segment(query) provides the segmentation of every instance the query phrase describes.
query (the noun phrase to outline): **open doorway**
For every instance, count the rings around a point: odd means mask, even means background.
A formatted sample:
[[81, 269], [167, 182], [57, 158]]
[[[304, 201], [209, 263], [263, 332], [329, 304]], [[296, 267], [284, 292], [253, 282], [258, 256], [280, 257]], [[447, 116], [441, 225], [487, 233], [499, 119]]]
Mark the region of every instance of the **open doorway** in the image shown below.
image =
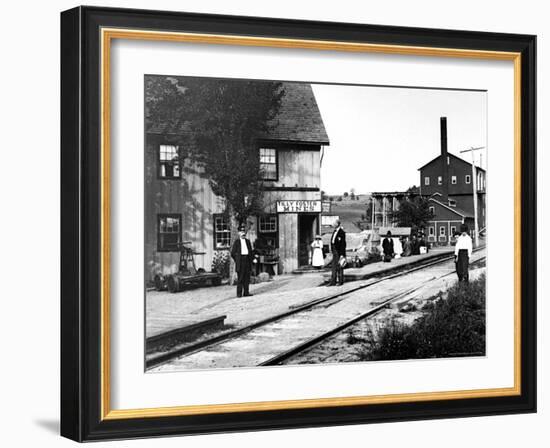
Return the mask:
[[298, 214], [298, 267], [305, 266], [310, 264], [311, 244], [313, 242], [315, 235], [318, 231], [318, 214]]

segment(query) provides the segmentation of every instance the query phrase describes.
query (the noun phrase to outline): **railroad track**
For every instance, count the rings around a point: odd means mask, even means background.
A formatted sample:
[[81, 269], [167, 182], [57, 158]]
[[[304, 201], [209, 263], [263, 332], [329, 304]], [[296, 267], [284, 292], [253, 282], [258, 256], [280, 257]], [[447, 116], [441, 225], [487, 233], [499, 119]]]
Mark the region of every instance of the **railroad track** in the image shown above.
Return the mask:
[[[317, 309], [323, 310], [340, 302], [357, 292], [380, 284], [427, 268], [445, 263], [452, 259], [454, 255], [450, 255], [434, 260], [430, 260], [399, 272], [362, 282], [359, 286], [334, 294], [317, 299], [244, 327], [221, 334], [194, 344], [189, 345], [146, 359], [146, 365], [148, 369], [159, 367], [176, 359], [180, 360], [200, 356], [201, 352], [210, 352], [223, 345], [242, 342], [246, 347], [246, 338], [262, 338], [262, 332], [266, 334], [277, 333], [278, 329], [286, 323], [299, 322], [301, 317]], [[256, 365], [272, 365], [280, 363], [284, 356], [294, 356], [305, 343], [301, 351], [320, 342], [321, 338], [315, 343], [312, 338], [298, 344], [292, 349], [283, 350], [275, 356], [271, 356], [267, 361], [260, 362]], [[388, 298], [367, 311], [365, 315], [357, 316], [358, 321], [386, 307], [391, 301], [395, 301], [419, 287], [418, 285], [410, 290], [402, 291]], [[333, 329], [321, 335], [325, 339], [338, 332]], [[346, 320], [346, 327], [354, 324]]]
[[[259, 366], [273, 366], [283, 364], [292, 358], [299, 357], [301, 354], [335, 336], [352, 326], [366, 319], [373, 317], [385, 309], [391, 304], [400, 300], [408, 296], [419, 288], [425, 286], [430, 282], [436, 281], [455, 274], [453, 271], [445, 274], [418, 285], [405, 291], [400, 292], [389, 297], [385, 300], [363, 313], [343, 323], [332, 329], [310, 339], [259, 364]], [[486, 256], [477, 260], [470, 265], [470, 268], [478, 266], [486, 261]], [[413, 296], [408, 298], [405, 302], [412, 300], [416, 297]]]

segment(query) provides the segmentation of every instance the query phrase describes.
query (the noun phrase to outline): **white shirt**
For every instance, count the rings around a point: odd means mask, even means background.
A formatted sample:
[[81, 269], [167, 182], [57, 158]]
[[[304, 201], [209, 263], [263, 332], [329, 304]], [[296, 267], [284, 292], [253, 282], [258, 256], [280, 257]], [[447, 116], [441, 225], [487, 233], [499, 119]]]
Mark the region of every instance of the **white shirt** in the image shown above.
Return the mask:
[[339, 227], [335, 229], [332, 237], [331, 243], [334, 244], [335, 242], [336, 236], [338, 232], [341, 227], [340, 225]]
[[245, 238], [240, 238], [241, 248], [241, 255], [248, 255], [249, 253], [247, 244]]
[[472, 253], [472, 240], [470, 236], [466, 234], [461, 234], [458, 238], [455, 247], [455, 255], [458, 255], [459, 251], [459, 250], [463, 249], [468, 250], [468, 257], [471, 257]]

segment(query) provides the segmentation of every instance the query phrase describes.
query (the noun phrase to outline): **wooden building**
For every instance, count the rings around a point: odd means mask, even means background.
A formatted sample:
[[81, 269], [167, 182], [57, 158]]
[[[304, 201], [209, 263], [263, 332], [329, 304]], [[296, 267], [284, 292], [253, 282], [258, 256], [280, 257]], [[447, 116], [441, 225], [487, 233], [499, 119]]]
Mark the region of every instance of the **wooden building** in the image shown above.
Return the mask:
[[402, 202], [413, 199], [413, 198], [418, 196], [418, 193], [407, 191], [395, 191], [391, 192], [371, 192], [372, 213], [371, 218], [372, 218], [371, 227], [375, 228], [386, 227], [395, 227], [397, 224], [396, 213], [400, 208]]
[[441, 117], [440, 123], [441, 135], [441, 153], [436, 157], [418, 169], [420, 174], [420, 195], [429, 198], [434, 216], [433, 220], [428, 223], [427, 230], [428, 242], [440, 244], [449, 244], [453, 242], [452, 238], [454, 231], [459, 231], [460, 224], [466, 223], [473, 232], [474, 226], [474, 198], [473, 189], [475, 184], [477, 197], [478, 227], [480, 231], [486, 227], [486, 171], [476, 165], [472, 171], [472, 164], [447, 151], [447, 134], [446, 117]]
[[[329, 141], [311, 85], [299, 83], [283, 83], [284, 97], [270, 133], [258, 140], [258, 155], [264, 175], [264, 214], [248, 219], [248, 236], [254, 244], [259, 238], [276, 252], [279, 272], [289, 272], [309, 262], [308, 255], [309, 246], [320, 227], [321, 199], [320, 169], [324, 148]], [[210, 271], [216, 252], [227, 250], [237, 236], [231, 234], [230, 225], [223, 213], [224, 207], [223, 201], [213, 193], [202, 170], [188, 160], [173, 162], [177, 159], [178, 147], [169, 143], [167, 126], [146, 122], [145, 161], [145, 241], [146, 275], [150, 281], [157, 272], [170, 273], [177, 269], [179, 253], [174, 250], [174, 242], [189, 241], [198, 254], [195, 258], [197, 267]]]
[[430, 203], [430, 209], [434, 217], [427, 225], [425, 231], [428, 242], [440, 245], [446, 245], [454, 243], [453, 234], [460, 231], [460, 225], [465, 223], [473, 233], [475, 216], [474, 207], [474, 175], [477, 195], [478, 227], [480, 231], [486, 227], [486, 171], [477, 165], [472, 172], [472, 164], [447, 151], [447, 128], [446, 117], [441, 117], [440, 123], [441, 141], [441, 153], [436, 157], [418, 169], [420, 173], [419, 193], [409, 191], [375, 192], [371, 193], [373, 210], [372, 225], [375, 229], [382, 227], [393, 227], [397, 225], [395, 215], [403, 202], [420, 195], [428, 199]]

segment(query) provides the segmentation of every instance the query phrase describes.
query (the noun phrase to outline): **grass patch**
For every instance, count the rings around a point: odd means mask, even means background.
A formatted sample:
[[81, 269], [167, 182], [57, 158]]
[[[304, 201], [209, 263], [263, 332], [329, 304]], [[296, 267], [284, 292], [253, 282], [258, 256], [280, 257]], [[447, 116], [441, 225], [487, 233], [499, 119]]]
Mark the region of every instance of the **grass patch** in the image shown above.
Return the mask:
[[407, 326], [393, 321], [379, 332], [373, 347], [361, 353], [361, 360], [395, 360], [452, 357], [485, 354], [485, 347], [486, 315], [485, 311], [486, 279], [484, 273], [476, 280], [466, 284], [458, 282], [448, 290], [447, 299], [438, 301], [421, 317], [411, 325]]

